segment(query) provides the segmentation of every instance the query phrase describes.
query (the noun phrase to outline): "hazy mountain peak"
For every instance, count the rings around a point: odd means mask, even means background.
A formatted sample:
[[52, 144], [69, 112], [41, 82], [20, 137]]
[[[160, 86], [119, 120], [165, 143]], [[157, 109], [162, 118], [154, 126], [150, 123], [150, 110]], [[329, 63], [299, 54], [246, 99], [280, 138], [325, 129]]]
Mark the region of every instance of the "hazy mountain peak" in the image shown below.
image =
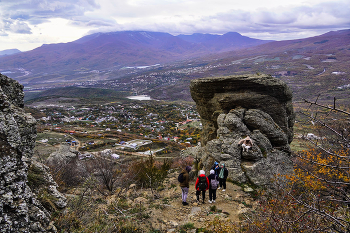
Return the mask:
[[6, 49], [8, 50], [4, 50], [0, 51], [0, 56], [10, 55], [18, 53], [21, 53], [21, 51], [17, 49]]

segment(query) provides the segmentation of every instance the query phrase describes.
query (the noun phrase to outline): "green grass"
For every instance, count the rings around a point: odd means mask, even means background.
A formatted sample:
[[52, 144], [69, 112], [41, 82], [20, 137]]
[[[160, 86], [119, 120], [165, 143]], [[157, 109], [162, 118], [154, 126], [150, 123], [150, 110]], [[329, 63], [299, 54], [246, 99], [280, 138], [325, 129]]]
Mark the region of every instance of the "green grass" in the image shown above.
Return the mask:
[[41, 141], [43, 139], [48, 139], [48, 140], [47, 144], [52, 145], [60, 144], [62, 142], [66, 142], [66, 140], [73, 140], [73, 138], [68, 135], [65, 138], [63, 134], [52, 132], [42, 132], [44, 133], [39, 133], [38, 132], [36, 141]]
[[304, 140], [298, 139], [294, 139], [290, 145], [292, 151], [295, 152], [306, 150], [308, 150], [310, 148]]

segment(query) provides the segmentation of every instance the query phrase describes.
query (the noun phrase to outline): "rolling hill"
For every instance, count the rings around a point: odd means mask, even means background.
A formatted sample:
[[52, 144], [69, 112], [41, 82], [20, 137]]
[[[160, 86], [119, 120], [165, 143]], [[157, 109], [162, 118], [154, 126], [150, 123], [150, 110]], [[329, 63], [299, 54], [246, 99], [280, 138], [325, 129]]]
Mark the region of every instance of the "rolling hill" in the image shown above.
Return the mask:
[[260, 40], [248, 38], [237, 33], [230, 33], [220, 36], [213, 36], [212, 40], [205, 41], [205, 44], [195, 40], [195, 35], [186, 37], [191, 39], [184, 40], [181, 36], [174, 36], [169, 33], [137, 31], [123, 31], [121, 32], [99, 33], [89, 35], [69, 43], [52, 44], [44, 45], [31, 51], [4, 57], [0, 57], [0, 72], [11, 72], [10, 76], [24, 83], [32, 83], [49, 81], [56, 82], [64, 82], [74, 80], [78, 80], [86, 76], [85, 73], [90, 72], [114, 70], [118, 70], [127, 67], [148, 66], [158, 64], [164, 64], [214, 53], [239, 49], [268, 42]]
[[191, 100], [188, 87], [191, 79], [205, 77], [229, 75], [235, 74], [264, 73], [277, 77], [286, 82], [292, 89], [294, 93], [294, 99], [299, 100], [303, 98], [315, 98], [319, 93], [326, 98], [332, 98], [337, 95], [338, 100], [349, 103], [350, 89], [350, 30], [344, 30], [326, 33], [322, 35], [309, 38], [294, 40], [272, 42], [236, 51], [216, 54], [186, 61], [173, 67], [164, 67], [160, 69], [123, 77], [108, 84], [118, 88], [118, 83], [127, 83], [132, 81], [132, 87], [142, 93], [149, 94], [155, 99], [182, 99]]

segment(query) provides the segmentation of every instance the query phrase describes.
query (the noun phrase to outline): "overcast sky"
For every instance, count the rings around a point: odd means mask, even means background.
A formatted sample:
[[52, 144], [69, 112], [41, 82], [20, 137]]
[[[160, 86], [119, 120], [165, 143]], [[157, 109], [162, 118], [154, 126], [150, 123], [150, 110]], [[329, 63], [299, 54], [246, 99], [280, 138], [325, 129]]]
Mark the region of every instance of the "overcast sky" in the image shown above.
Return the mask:
[[22, 51], [31, 50], [44, 44], [68, 42], [78, 39], [85, 35], [97, 32], [119, 31], [126, 30], [138, 30], [167, 32], [175, 35], [179, 34], [208, 33], [223, 34], [229, 32], [236, 32], [253, 38], [279, 40], [303, 38], [318, 35], [330, 31], [350, 28], [350, 0], [0, 0], [0, 50], [17, 48]]

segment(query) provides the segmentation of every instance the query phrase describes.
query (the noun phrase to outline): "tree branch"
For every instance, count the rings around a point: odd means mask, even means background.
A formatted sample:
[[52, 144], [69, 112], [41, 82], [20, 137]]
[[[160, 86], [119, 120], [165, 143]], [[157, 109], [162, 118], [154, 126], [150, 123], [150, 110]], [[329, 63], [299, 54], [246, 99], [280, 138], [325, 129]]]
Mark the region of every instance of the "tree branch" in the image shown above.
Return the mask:
[[334, 98], [334, 100], [333, 107], [331, 107], [320, 104], [317, 103], [318, 97], [317, 100], [314, 102], [308, 101], [310, 100], [303, 99], [303, 101], [310, 104], [311, 105], [315, 105], [323, 108], [332, 110], [343, 113], [349, 115], [350, 115], [350, 113], [343, 110], [339, 109], [335, 107], [335, 102], [336, 98]]

